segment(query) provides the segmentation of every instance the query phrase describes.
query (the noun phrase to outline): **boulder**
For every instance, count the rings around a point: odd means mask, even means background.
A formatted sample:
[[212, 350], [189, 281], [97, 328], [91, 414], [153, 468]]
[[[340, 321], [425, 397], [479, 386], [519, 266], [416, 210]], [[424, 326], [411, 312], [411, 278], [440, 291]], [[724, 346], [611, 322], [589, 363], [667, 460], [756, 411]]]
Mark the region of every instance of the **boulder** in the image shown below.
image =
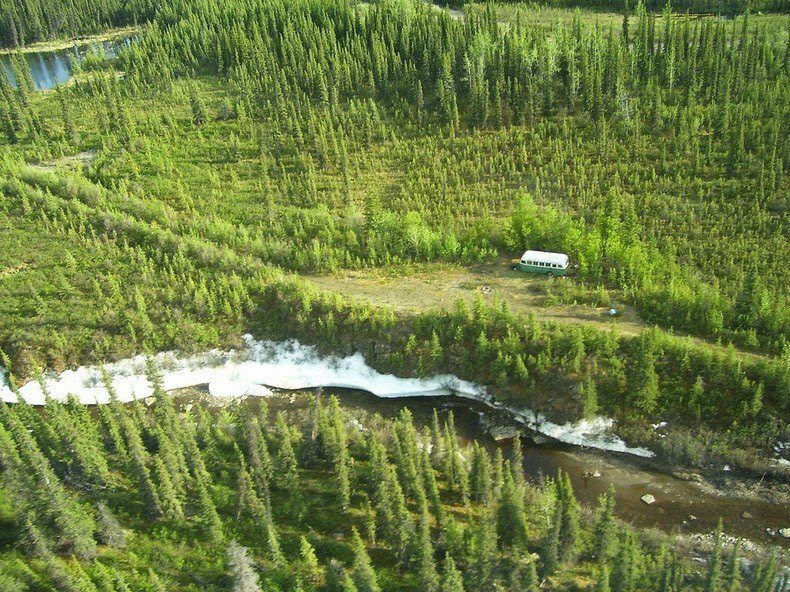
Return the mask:
[[540, 445], [549, 443], [551, 441], [549, 438], [539, 434], [535, 434], [530, 437], [535, 444]]
[[790, 539], [790, 527], [785, 527], [783, 528], [782, 528], [778, 531], [781, 537], [786, 539]]
[[741, 513], [740, 517], [745, 520], [748, 520], [753, 518], [752, 514], [749, 512], [745, 510]]
[[505, 440], [514, 438], [520, 434], [520, 430], [513, 426], [492, 425], [488, 428], [488, 432], [495, 441]]
[[656, 499], [652, 494], [647, 493], [641, 496], [640, 499], [642, 502], [648, 505], [651, 505], [655, 503]]

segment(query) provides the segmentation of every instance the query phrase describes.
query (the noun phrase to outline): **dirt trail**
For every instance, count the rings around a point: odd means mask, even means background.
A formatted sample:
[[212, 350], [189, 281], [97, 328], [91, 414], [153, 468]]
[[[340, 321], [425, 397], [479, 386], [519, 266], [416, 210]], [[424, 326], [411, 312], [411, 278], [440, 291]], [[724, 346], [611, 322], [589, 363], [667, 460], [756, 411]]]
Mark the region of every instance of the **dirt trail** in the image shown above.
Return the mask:
[[91, 149], [76, 154], [28, 165], [31, 169], [48, 172], [52, 172], [60, 168], [70, 168], [75, 169], [90, 165], [95, 160], [98, 155], [98, 149]]
[[[498, 262], [467, 267], [445, 264], [429, 264], [409, 269], [408, 275], [395, 273], [387, 274], [386, 270], [343, 271], [331, 276], [301, 276], [319, 288], [338, 293], [354, 302], [388, 306], [399, 312], [416, 313], [451, 308], [458, 299], [470, 304], [478, 293], [490, 305], [496, 298], [505, 302], [511, 311], [525, 316], [532, 312], [540, 320], [585, 325], [604, 330], [613, 330], [626, 335], [637, 335], [649, 325], [641, 320], [635, 308], [616, 302], [618, 316], [612, 317], [608, 314], [609, 306], [600, 307], [578, 304], [552, 304], [547, 293], [550, 281], [557, 284], [555, 291], [560, 292], [560, 282], [574, 282], [574, 278], [550, 278], [521, 273], [511, 269], [516, 262], [503, 259]], [[735, 354], [745, 359], [756, 360], [764, 356], [735, 348]], [[690, 335], [692, 341], [726, 351], [725, 347]]]
[[461, 299], [470, 304], [478, 293], [489, 305], [497, 297], [506, 303], [511, 311], [524, 315], [534, 312], [539, 319], [588, 325], [601, 329], [614, 329], [622, 333], [636, 335], [646, 326], [632, 307], [618, 305], [619, 316], [611, 318], [607, 313], [609, 308], [569, 304], [547, 305], [546, 287], [548, 282], [574, 282], [572, 278], [553, 279], [521, 273], [511, 269], [512, 262], [503, 260], [496, 263], [465, 267], [446, 265], [423, 266], [408, 275], [389, 275], [378, 270], [345, 271], [333, 276], [309, 276], [305, 278], [320, 288], [339, 293], [353, 301], [389, 306], [397, 311], [414, 313], [453, 307], [456, 300]]

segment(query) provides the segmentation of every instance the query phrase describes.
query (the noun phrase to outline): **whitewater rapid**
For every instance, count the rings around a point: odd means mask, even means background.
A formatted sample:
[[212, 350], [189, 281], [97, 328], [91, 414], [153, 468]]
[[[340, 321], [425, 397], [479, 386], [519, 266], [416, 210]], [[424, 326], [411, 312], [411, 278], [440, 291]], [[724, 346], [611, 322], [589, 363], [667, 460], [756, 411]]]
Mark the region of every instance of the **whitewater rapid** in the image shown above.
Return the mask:
[[[484, 386], [461, 379], [453, 375], [439, 375], [423, 379], [399, 377], [380, 373], [369, 366], [360, 353], [344, 357], [319, 355], [315, 347], [304, 345], [295, 340], [282, 342], [262, 341], [244, 335], [245, 348], [237, 350], [214, 350], [191, 356], [181, 356], [174, 352], [165, 352], [154, 355], [154, 360], [162, 375], [164, 389], [168, 391], [208, 384], [209, 393], [215, 397], [271, 396], [271, 388], [292, 390], [322, 387], [335, 387], [365, 390], [379, 397], [458, 396], [481, 402], [493, 408], [507, 411], [520, 423], [540, 433], [564, 443], [651, 458], [655, 453], [643, 448], [629, 447], [612, 432], [613, 420], [605, 417], [562, 424], [554, 423], [528, 409], [505, 406], [491, 397]], [[100, 367], [88, 366], [43, 377], [47, 393], [54, 400], [62, 401], [73, 395], [83, 404], [100, 404], [109, 402], [109, 395], [102, 381]], [[105, 365], [104, 369], [109, 375], [118, 400], [123, 403], [152, 396], [152, 388], [146, 376], [146, 356], [140, 356]], [[17, 392], [27, 402], [34, 405], [45, 405], [45, 395], [38, 381], [31, 381], [20, 387]], [[4, 379], [4, 372], [0, 368], [0, 401], [16, 402], [16, 396]]]

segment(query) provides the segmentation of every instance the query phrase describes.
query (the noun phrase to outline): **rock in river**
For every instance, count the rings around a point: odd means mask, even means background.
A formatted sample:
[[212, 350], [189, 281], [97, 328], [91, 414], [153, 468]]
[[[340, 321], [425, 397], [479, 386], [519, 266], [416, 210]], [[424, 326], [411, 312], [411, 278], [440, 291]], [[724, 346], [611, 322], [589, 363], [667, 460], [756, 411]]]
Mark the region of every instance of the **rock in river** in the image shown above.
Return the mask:
[[653, 495], [648, 493], [641, 496], [640, 499], [644, 504], [650, 505], [654, 504], [656, 500], [654, 496]]
[[491, 425], [488, 429], [488, 431], [492, 438], [497, 441], [515, 438], [520, 434], [520, 430], [514, 426]]

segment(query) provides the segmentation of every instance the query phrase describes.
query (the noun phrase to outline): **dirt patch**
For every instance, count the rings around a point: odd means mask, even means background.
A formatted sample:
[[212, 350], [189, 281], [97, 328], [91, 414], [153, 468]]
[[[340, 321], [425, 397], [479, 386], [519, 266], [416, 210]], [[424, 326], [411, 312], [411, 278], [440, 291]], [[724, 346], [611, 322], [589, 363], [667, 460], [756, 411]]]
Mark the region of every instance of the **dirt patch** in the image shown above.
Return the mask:
[[30, 267], [31, 266], [25, 262], [9, 267], [0, 270], [0, 279], [13, 275], [22, 271]]
[[74, 155], [66, 156], [36, 164], [31, 164], [30, 167], [34, 169], [47, 172], [51, 172], [61, 168], [70, 168], [75, 169], [90, 165], [95, 160], [98, 155], [98, 149], [91, 149], [86, 151], [81, 152]]
[[[617, 316], [609, 316], [610, 305], [596, 306], [580, 304], [551, 304], [556, 301], [546, 294], [562, 292], [565, 282], [575, 282], [574, 277], [556, 278], [528, 274], [511, 269], [516, 262], [500, 258], [497, 262], [466, 267], [446, 264], [427, 264], [393, 272], [385, 270], [345, 270], [331, 276], [301, 276], [319, 288], [341, 294], [351, 301], [389, 307], [398, 312], [415, 313], [451, 308], [458, 299], [470, 305], [478, 293], [486, 303], [505, 302], [512, 312], [526, 316], [533, 312], [538, 320], [585, 325], [604, 330], [613, 330], [625, 335], [635, 336], [648, 326], [633, 307], [616, 302]], [[725, 346], [676, 331], [674, 335], [727, 352]], [[750, 360], [758, 360], [762, 355], [734, 348], [737, 356]]]
[[495, 263], [466, 267], [446, 265], [424, 266], [406, 275], [389, 275], [378, 270], [345, 271], [333, 276], [314, 276], [305, 278], [320, 288], [338, 293], [352, 301], [390, 307], [399, 312], [417, 313], [451, 307], [459, 299], [470, 304], [478, 294], [486, 303], [505, 302], [511, 311], [523, 315], [533, 313], [541, 320], [589, 325], [601, 329], [613, 329], [625, 334], [636, 335], [645, 327], [634, 308], [618, 306], [618, 317], [611, 317], [607, 314], [609, 308], [569, 304], [547, 305], [546, 287], [552, 282], [574, 282], [573, 278], [552, 278], [530, 275], [512, 270], [510, 261], [501, 260]]

